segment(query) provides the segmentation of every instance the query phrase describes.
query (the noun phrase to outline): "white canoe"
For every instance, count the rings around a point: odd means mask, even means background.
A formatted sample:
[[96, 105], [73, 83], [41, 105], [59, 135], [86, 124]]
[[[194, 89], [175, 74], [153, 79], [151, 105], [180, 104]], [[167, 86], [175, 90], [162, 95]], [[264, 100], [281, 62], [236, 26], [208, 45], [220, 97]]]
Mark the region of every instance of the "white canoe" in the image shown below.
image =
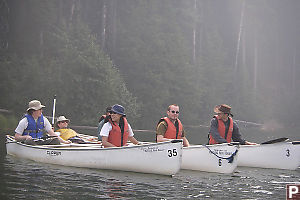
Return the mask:
[[[293, 141], [292, 144], [295, 145], [294, 147], [297, 152], [300, 152], [300, 141]], [[298, 167], [300, 168], [300, 158], [299, 161]]]
[[293, 170], [297, 169], [300, 164], [300, 143], [294, 142], [280, 142], [272, 144], [248, 145], [241, 145], [240, 149], [238, 162], [238, 166], [254, 167], [265, 168], [269, 168], [286, 169]]
[[175, 175], [180, 169], [182, 154], [182, 140], [176, 140], [165, 142], [128, 146], [124, 147], [102, 148], [101, 145], [78, 144], [44, 145], [28, 145], [15, 141], [13, 137], [7, 135], [6, 149], [7, 147], [7, 154], [18, 157], [29, 159], [38, 162], [78, 167], [105, 169], [128, 171], [145, 173], [149, 173], [167, 175]]
[[238, 152], [239, 146], [226, 143], [225, 144], [207, 145], [196, 145], [188, 147], [184, 147], [183, 150], [181, 169], [195, 170], [208, 172], [227, 173], [231, 173], [237, 168]]

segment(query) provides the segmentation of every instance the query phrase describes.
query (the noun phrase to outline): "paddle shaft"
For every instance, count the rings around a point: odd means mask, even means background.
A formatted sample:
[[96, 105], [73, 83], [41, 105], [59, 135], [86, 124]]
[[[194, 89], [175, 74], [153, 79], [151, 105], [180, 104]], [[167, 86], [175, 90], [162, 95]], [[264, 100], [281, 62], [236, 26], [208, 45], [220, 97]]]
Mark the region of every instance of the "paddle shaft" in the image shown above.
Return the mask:
[[52, 124], [54, 127], [55, 115], [56, 101], [56, 95], [54, 95], [53, 104], [53, 111], [52, 115], [53, 113], [52, 118]]
[[[6, 141], [5, 144], [11, 143], [15, 143], [22, 142], [24, 141], [19, 141], [16, 140], [12, 141]], [[35, 141], [44, 140], [46, 139], [40, 138], [32, 138], [32, 141], [37, 142]], [[47, 136], [46, 140], [47, 138], [58, 138], [58, 136]]]

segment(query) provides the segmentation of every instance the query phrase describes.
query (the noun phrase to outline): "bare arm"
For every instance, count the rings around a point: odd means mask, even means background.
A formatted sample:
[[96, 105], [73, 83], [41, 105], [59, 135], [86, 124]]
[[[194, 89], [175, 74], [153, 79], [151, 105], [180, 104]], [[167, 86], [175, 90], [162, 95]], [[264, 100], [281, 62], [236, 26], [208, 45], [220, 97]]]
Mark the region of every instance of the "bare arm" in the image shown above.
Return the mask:
[[257, 143], [256, 143], [245, 141], [245, 145], [257, 145]]
[[164, 138], [163, 135], [157, 135], [157, 142], [161, 142], [170, 141], [171, 139]]
[[164, 137], [165, 131], [166, 133], [167, 128], [164, 121], [163, 121], [159, 123], [156, 130], [156, 138], [157, 142], [161, 142], [170, 141], [170, 139]]
[[128, 139], [129, 141], [136, 145], [140, 144], [139, 143], [133, 136], [129, 136]]
[[102, 136], [102, 144], [105, 148], [108, 147], [117, 147], [109, 142], [108, 141], [108, 137], [106, 136]]
[[27, 119], [25, 118], [23, 118], [19, 123], [15, 130], [15, 137], [16, 141], [19, 141], [32, 140], [32, 137], [29, 135], [24, 135], [22, 134], [27, 127], [28, 125]]
[[190, 145], [189, 142], [186, 137], [183, 137], [183, 145], [184, 147], [188, 147]]
[[232, 134], [233, 141], [236, 141], [242, 143], [240, 144], [251, 145], [257, 145], [256, 143], [250, 142], [243, 139], [242, 138], [242, 137], [239, 131], [239, 128], [235, 122], [232, 124], [234, 125], [233, 128], [233, 136]]
[[51, 130], [48, 130], [48, 134], [51, 136], [56, 137], [58, 137], [59, 141], [62, 143], [68, 144], [72, 142], [68, 141], [66, 141], [64, 140], [53, 131], [53, 129], [49, 129]]
[[60, 143], [64, 143], [67, 144], [71, 143], [70, 141], [66, 141], [62, 139], [59, 135], [54, 132], [53, 128], [50, 123], [48, 119], [45, 117], [44, 116], [45, 129], [49, 135], [54, 137], [58, 137], [58, 138], [60, 142]]
[[29, 135], [23, 135], [16, 133], [15, 134], [15, 140], [18, 141], [32, 140], [32, 137]]

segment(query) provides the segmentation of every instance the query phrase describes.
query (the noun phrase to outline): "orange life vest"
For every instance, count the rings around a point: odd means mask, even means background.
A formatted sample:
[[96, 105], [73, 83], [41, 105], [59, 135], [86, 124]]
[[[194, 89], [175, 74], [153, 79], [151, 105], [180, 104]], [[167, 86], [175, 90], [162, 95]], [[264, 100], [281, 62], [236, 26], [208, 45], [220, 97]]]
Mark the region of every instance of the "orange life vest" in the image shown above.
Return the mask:
[[[225, 139], [226, 139], [227, 142], [230, 143], [231, 141], [233, 130], [233, 119], [230, 117], [228, 117], [228, 120], [230, 120], [230, 123], [227, 135], [227, 137], [225, 138], [225, 134], [226, 130], [225, 130], [226, 128], [224, 123], [222, 119], [220, 119], [218, 115], [213, 116], [218, 120], [218, 131], [221, 137]], [[217, 144], [217, 143], [210, 134], [210, 137], [209, 144]]]
[[161, 118], [160, 122], [161, 121], [163, 120], [166, 121], [168, 126], [164, 136], [164, 138], [173, 139], [181, 139], [182, 137], [182, 133], [183, 127], [181, 122], [178, 118], [177, 120], [178, 124], [178, 132], [175, 125], [168, 117], [163, 117], [165, 118]]
[[129, 134], [128, 123], [126, 118], [124, 117], [123, 116], [124, 124], [124, 130], [123, 134], [122, 134], [120, 126], [115, 122], [113, 122], [110, 118], [109, 121], [112, 126], [112, 130], [109, 132], [108, 141], [109, 142], [114, 145], [118, 147], [120, 147], [126, 145], [127, 143], [128, 138]]

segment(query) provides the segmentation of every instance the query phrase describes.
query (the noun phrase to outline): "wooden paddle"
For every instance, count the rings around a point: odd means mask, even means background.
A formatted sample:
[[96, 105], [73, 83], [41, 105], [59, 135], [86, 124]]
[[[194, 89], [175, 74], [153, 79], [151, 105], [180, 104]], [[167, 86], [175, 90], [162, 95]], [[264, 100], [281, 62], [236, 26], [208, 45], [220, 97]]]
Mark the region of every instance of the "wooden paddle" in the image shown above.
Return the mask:
[[262, 144], [272, 144], [286, 141], [289, 139], [285, 137], [281, 137], [283, 138], [279, 138], [271, 140], [261, 143]]

